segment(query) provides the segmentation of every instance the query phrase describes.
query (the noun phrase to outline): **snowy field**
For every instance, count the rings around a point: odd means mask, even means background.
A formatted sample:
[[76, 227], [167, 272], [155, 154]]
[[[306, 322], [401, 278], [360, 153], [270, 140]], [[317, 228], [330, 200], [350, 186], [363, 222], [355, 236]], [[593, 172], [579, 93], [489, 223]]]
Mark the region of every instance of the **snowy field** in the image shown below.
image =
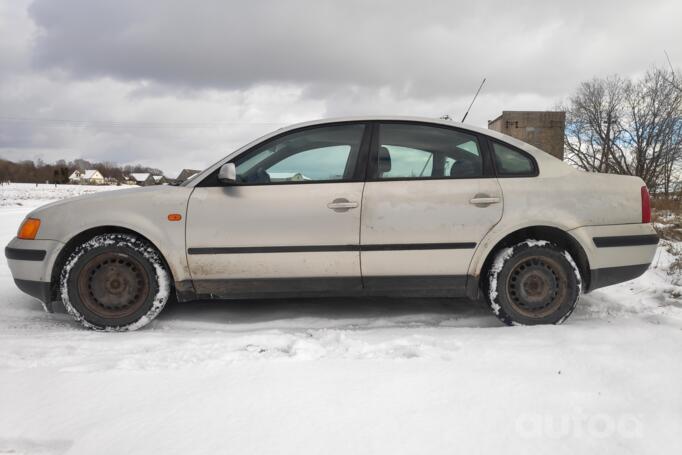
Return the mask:
[[[342, 300], [250, 301], [170, 305], [147, 329], [131, 333], [95, 333], [81, 329], [65, 314], [45, 314], [39, 303], [15, 289], [3, 254], [0, 263], [0, 453], [71, 453], [94, 454], [165, 453], [295, 454], [585, 453], [682, 454], [682, 282], [666, 273], [671, 257], [660, 247], [652, 269], [635, 281], [597, 291], [582, 298], [573, 316], [563, 326], [503, 327], [481, 303], [443, 300]], [[58, 198], [112, 187], [12, 185], [0, 187], [0, 241], [7, 243], [30, 208]]]

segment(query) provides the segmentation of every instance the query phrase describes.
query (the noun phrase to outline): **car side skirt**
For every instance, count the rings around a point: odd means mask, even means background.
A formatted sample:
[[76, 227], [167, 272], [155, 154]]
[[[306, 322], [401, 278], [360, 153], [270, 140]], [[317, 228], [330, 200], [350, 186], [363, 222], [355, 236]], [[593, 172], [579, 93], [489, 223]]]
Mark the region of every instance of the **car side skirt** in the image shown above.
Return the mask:
[[474, 276], [460, 275], [448, 275], [444, 276], [403, 276], [345, 277], [285, 278], [206, 280], [175, 282], [178, 301], [214, 299], [284, 298], [307, 297], [323, 297], [327, 296], [344, 297], [379, 296], [394, 297], [468, 297], [473, 299], [477, 297], [477, 280]]
[[451, 249], [472, 249], [476, 247], [476, 242], [459, 242], [457, 243], [426, 243], [404, 244], [382, 244], [360, 245], [319, 245], [285, 246], [245, 247], [194, 247], [188, 248], [187, 253], [191, 255], [239, 254], [261, 253], [324, 252], [355, 251], [369, 252], [374, 251], [434, 250]]

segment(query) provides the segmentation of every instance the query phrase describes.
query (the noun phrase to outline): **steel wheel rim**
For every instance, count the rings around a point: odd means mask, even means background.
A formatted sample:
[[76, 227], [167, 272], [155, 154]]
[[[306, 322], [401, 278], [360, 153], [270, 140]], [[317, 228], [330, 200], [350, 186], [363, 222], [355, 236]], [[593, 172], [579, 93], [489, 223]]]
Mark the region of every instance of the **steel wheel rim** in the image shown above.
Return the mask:
[[506, 288], [508, 300], [517, 312], [529, 318], [543, 318], [555, 312], [565, 300], [568, 288], [568, 278], [563, 268], [556, 260], [545, 256], [531, 256], [524, 259], [514, 266], [507, 279]]
[[136, 259], [129, 255], [117, 252], [106, 252], [97, 255], [88, 260], [81, 270], [78, 277], [78, 288], [81, 301], [88, 310], [100, 317], [106, 319], [115, 319], [127, 317], [134, 313], [142, 307], [150, 292], [149, 279], [148, 275], [142, 264]]

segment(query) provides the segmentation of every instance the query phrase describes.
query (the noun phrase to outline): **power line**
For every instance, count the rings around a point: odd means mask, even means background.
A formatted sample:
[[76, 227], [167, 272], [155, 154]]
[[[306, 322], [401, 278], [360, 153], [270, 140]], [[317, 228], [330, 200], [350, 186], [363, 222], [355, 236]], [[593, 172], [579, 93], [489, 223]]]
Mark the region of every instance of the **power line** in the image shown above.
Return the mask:
[[5, 116], [0, 116], [0, 123], [31, 123], [46, 126], [73, 127], [73, 128], [86, 127], [138, 128], [140, 129], [155, 128], [214, 128], [224, 126], [250, 125], [269, 126], [279, 126], [286, 125], [285, 123], [269, 122], [235, 122], [227, 121], [205, 122], [153, 122], [119, 121], [85, 120], [50, 118], [38, 118]]

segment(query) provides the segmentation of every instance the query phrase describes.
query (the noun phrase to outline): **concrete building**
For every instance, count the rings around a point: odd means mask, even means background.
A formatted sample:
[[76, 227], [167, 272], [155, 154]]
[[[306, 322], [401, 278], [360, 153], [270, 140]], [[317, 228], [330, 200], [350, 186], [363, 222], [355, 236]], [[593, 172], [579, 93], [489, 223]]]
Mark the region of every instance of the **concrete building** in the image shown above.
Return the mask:
[[532, 145], [562, 160], [564, 155], [565, 112], [557, 111], [503, 111], [501, 115], [493, 120], [488, 121], [488, 128], [508, 135]]

